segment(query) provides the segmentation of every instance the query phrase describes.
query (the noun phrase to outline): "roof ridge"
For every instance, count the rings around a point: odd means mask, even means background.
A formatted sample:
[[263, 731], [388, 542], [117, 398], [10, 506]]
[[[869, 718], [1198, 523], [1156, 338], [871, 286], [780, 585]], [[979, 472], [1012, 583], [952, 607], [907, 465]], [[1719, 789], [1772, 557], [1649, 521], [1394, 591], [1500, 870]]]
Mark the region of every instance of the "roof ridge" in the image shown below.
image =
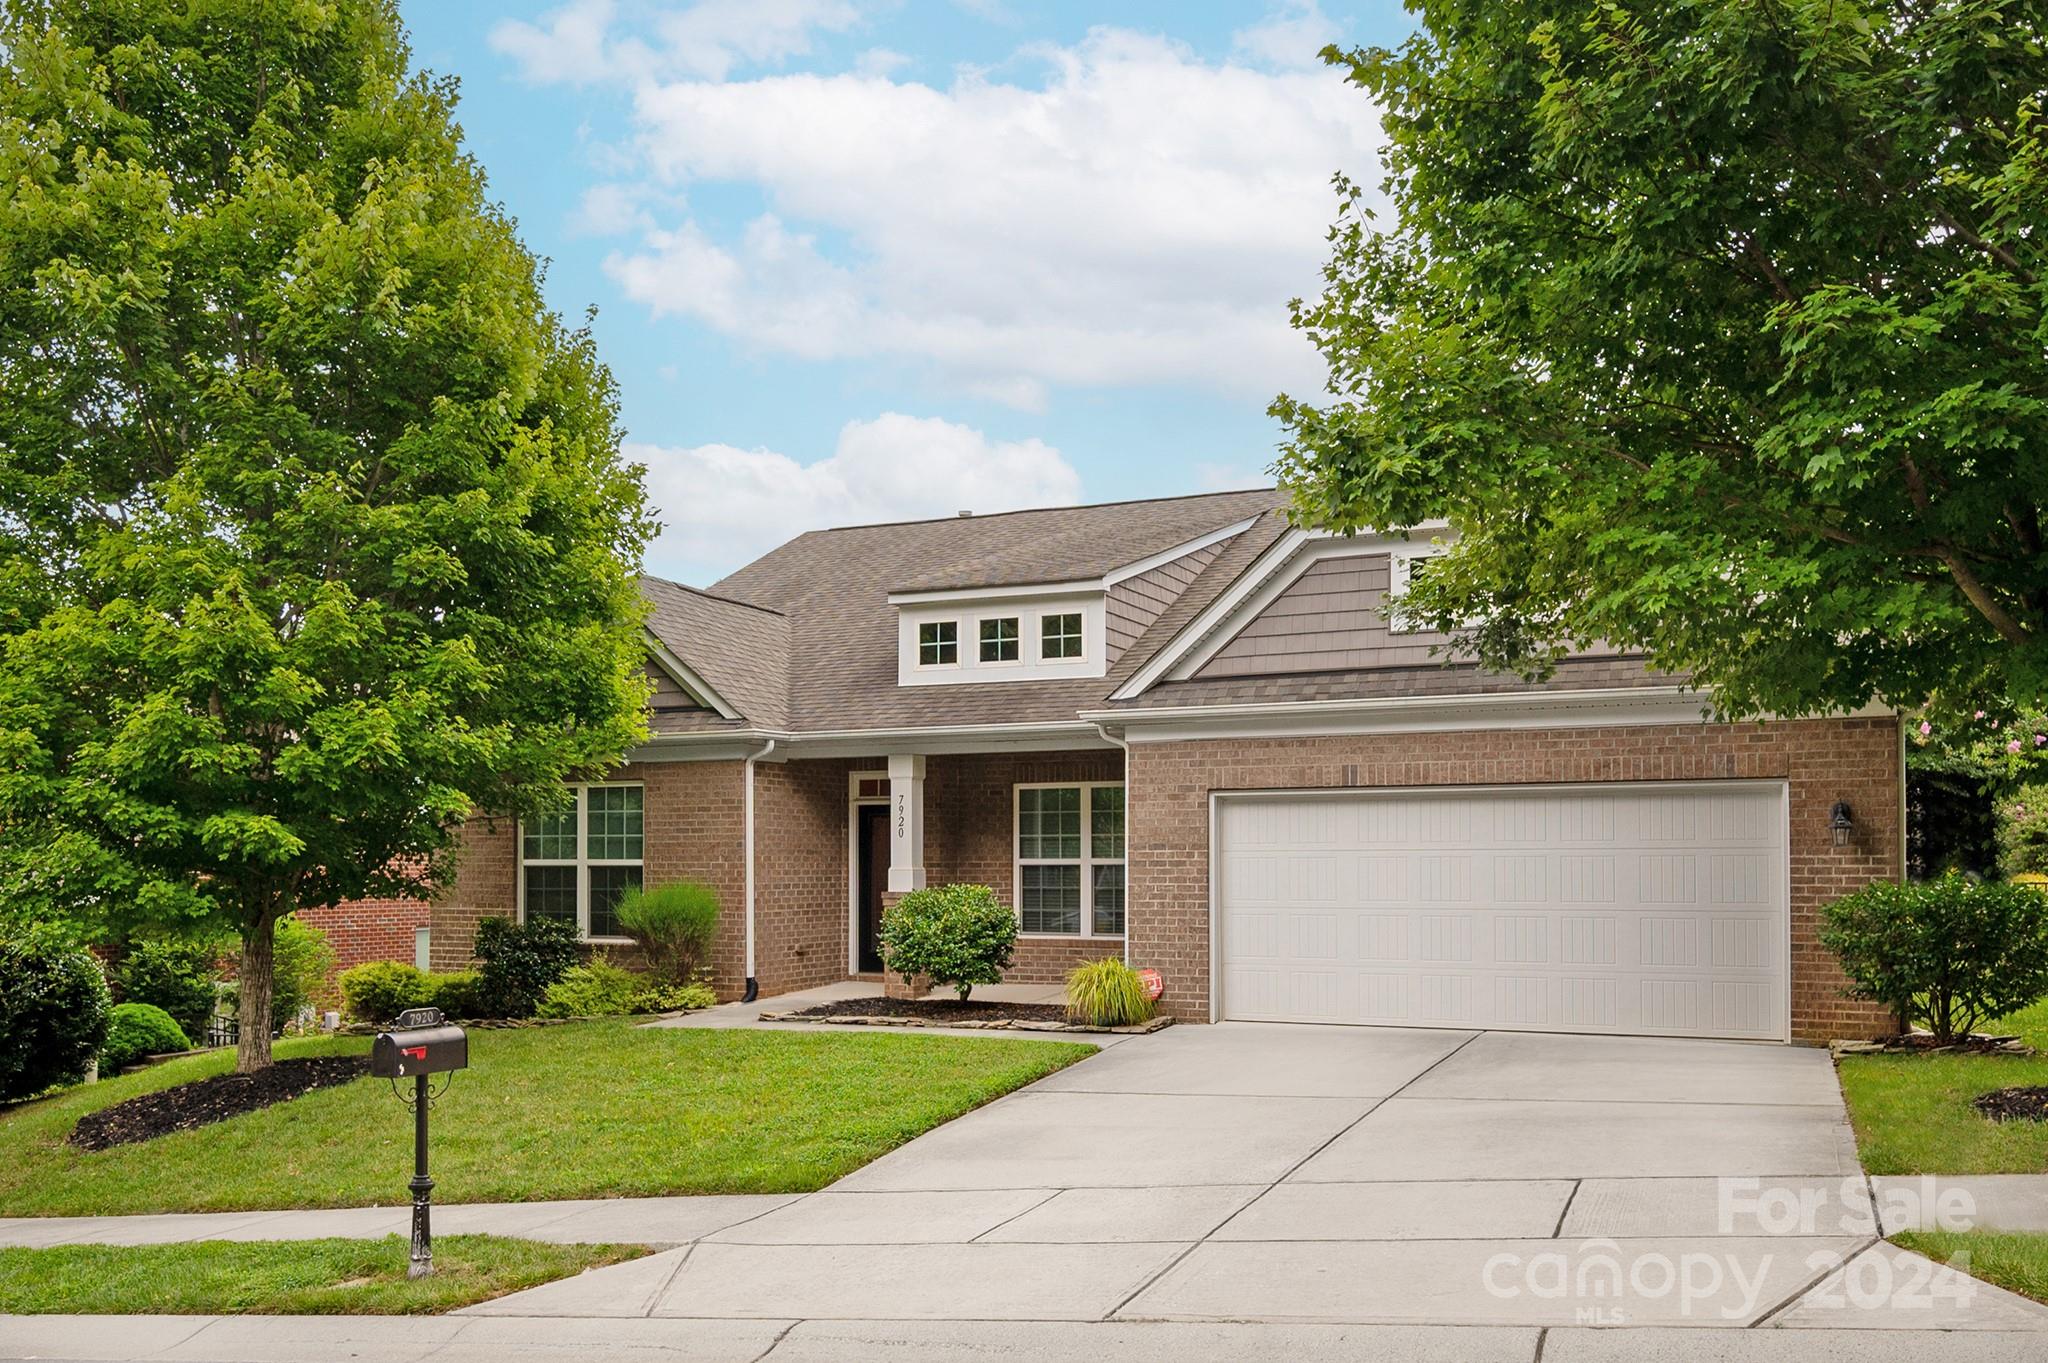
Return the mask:
[[711, 601], [738, 606], [787, 619], [787, 612], [777, 609], [719, 594], [643, 571], [639, 575], [642, 579], [680, 590]]
[[1065, 504], [1018, 508], [995, 512], [919, 518], [814, 528], [801, 533], [785, 543], [792, 543], [799, 539], [845, 531], [986, 520], [1012, 516], [1086, 510], [1198, 500], [1212, 498], [1249, 496], [1260, 493], [1279, 493], [1278, 484], [1271, 486], [1113, 500], [1101, 502]]

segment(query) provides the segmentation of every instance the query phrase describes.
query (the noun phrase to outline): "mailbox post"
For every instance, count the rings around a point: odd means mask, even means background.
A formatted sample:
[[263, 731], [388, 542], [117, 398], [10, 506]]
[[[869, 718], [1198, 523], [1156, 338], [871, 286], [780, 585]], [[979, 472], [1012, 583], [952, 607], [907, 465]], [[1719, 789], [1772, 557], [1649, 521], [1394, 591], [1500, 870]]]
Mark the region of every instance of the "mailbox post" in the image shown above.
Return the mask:
[[414, 1172], [409, 1184], [412, 1197], [411, 1245], [408, 1278], [422, 1278], [433, 1273], [429, 1201], [434, 1183], [429, 1174], [429, 1110], [433, 1096], [429, 1076], [467, 1068], [467, 1040], [464, 1028], [447, 1024], [439, 1009], [427, 1008], [402, 1012], [393, 1030], [377, 1034], [373, 1042], [371, 1074], [392, 1079], [395, 1092], [399, 1081], [411, 1077], [414, 1091], [408, 1104], [415, 1116]]

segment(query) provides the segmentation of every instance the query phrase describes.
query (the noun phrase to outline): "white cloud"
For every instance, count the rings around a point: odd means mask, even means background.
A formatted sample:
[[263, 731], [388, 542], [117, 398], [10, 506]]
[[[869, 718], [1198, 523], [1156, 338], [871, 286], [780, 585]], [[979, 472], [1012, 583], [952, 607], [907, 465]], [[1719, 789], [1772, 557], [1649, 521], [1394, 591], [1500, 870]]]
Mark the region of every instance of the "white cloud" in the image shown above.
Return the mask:
[[1196, 463], [1194, 470], [1195, 483], [1194, 490], [1202, 493], [1235, 491], [1271, 487], [1274, 483], [1274, 475], [1265, 469], [1213, 462]]
[[[721, 181], [758, 187], [769, 209], [741, 228], [720, 232], [689, 218], [644, 233], [606, 263], [627, 294], [660, 312], [691, 317], [756, 348], [810, 358], [905, 358], [928, 364], [963, 390], [1035, 406], [1049, 386], [1160, 384], [1213, 387], [1253, 397], [1321, 387], [1321, 361], [1286, 321], [1285, 300], [1315, 291], [1334, 202], [1327, 181], [1341, 167], [1370, 184], [1381, 137], [1374, 107], [1331, 71], [1209, 64], [1165, 39], [1100, 28], [1074, 47], [1032, 49], [1047, 71], [1042, 88], [963, 72], [946, 88], [857, 74], [788, 74], [740, 82], [652, 81], [640, 86], [635, 111], [646, 172], [670, 190]], [[1297, 27], [1320, 19], [1312, 9], [1280, 16]]]
[[814, 32], [845, 32], [861, 22], [861, 10], [850, 0], [704, 0], [682, 7], [656, 9], [648, 18], [649, 38], [612, 35], [619, 15], [613, 0], [574, 0], [534, 22], [503, 20], [489, 34], [490, 45], [518, 62], [525, 77], [537, 83], [591, 83], [608, 80], [632, 81], [676, 77], [724, 80], [736, 67], [774, 63], [809, 54]]
[[627, 447], [628, 456], [648, 466], [647, 486], [665, 529], [648, 554], [649, 570], [684, 581], [708, 583], [803, 531], [825, 527], [952, 515], [963, 508], [979, 513], [1079, 502], [1081, 478], [1058, 450], [1036, 439], [999, 442], [966, 425], [890, 412], [842, 427], [831, 455], [808, 465], [780, 452], [715, 444], [681, 448], [634, 444]]
[[1342, 26], [1321, 13], [1317, 0], [1289, 0], [1276, 8], [1261, 22], [1233, 34], [1233, 50], [1240, 58], [1279, 68], [1314, 68], [1320, 64], [1319, 51], [1342, 38]]

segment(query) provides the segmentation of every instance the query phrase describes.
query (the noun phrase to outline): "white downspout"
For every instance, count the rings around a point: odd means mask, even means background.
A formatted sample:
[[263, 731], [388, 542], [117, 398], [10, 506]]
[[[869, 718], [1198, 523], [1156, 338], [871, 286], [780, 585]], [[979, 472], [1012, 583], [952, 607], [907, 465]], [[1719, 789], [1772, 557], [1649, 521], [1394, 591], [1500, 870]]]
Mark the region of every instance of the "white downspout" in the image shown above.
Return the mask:
[[1124, 758], [1124, 776], [1126, 827], [1125, 889], [1126, 903], [1126, 924], [1123, 936], [1123, 960], [1127, 967], [1131, 962], [1129, 908], [1131, 897], [1131, 884], [1129, 849], [1129, 829], [1131, 806], [1129, 775], [1130, 748], [1127, 741], [1113, 736], [1101, 722], [1095, 722], [1093, 726], [1101, 737], [1121, 750]]
[[743, 818], [745, 981], [742, 1002], [753, 1003], [758, 997], [758, 983], [756, 969], [756, 881], [755, 858], [755, 763], [775, 751], [777, 740], [770, 738], [760, 750], [746, 757], [743, 766]]

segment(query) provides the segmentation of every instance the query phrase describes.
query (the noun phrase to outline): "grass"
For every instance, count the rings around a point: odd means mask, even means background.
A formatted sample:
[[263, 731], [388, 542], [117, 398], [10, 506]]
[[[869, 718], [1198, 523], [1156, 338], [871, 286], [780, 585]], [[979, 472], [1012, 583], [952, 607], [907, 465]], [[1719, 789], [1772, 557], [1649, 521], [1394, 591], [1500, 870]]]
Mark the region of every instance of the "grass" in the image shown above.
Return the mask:
[[409, 1243], [401, 1237], [273, 1242], [203, 1242], [142, 1246], [78, 1245], [36, 1249], [0, 1248], [0, 1314], [424, 1314], [450, 1310], [647, 1253], [643, 1247], [559, 1245], [473, 1234], [435, 1239], [435, 1275], [411, 1282], [406, 1277]]
[[1967, 1272], [1973, 1277], [2042, 1302], [2048, 1302], [2048, 1235], [2037, 1233], [1906, 1231], [1894, 1237], [1894, 1242], [1942, 1264], [1967, 1252]]
[[[1969, 1104], [1978, 1094], [2006, 1087], [2048, 1085], [2048, 1054], [2031, 1057], [1950, 1054], [1849, 1056], [1840, 1060], [1839, 1071], [1865, 1170], [1877, 1175], [2020, 1173], [2048, 1173], [2048, 1123], [1989, 1121]], [[2048, 1001], [1999, 1021], [1991, 1030], [2018, 1034], [2042, 1052], [2048, 1052]]]
[[[432, 1111], [435, 1199], [462, 1202], [682, 1194], [797, 1192], [820, 1188], [921, 1133], [1094, 1052], [1091, 1046], [1055, 1042], [908, 1035], [639, 1028], [621, 1020], [471, 1033], [470, 1070], [458, 1074]], [[230, 1069], [233, 1057], [224, 1053], [184, 1059], [22, 1106], [0, 1119], [0, 1215], [75, 1215], [402, 1204], [411, 1165], [411, 1121], [386, 1081], [363, 1079], [211, 1126], [90, 1154], [61, 1143], [78, 1117], [126, 1097]], [[279, 1056], [366, 1050], [367, 1040], [330, 1038], [280, 1044]]]

